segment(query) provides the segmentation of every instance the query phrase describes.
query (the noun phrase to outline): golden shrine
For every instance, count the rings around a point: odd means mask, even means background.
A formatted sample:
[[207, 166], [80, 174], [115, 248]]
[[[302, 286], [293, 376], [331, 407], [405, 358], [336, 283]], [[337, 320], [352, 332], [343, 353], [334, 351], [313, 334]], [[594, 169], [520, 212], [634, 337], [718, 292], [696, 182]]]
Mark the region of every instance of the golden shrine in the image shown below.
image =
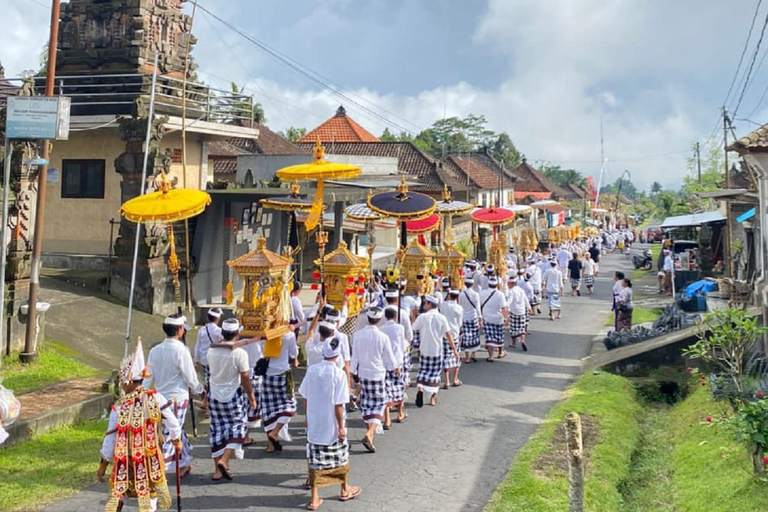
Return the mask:
[[492, 243], [490, 249], [488, 262], [493, 264], [496, 269], [496, 275], [501, 278], [506, 279], [508, 268], [506, 260], [506, 256], [509, 250], [507, 242], [506, 233], [500, 232], [498, 236]]
[[465, 257], [450, 243], [445, 243], [443, 249], [434, 257], [437, 263], [437, 267], [444, 277], [450, 278], [452, 288], [459, 289], [464, 289], [464, 284], [461, 272], [464, 265]]
[[[291, 259], [267, 250], [265, 238], [259, 238], [256, 249], [227, 263], [244, 281], [243, 295], [236, 303], [235, 315], [240, 321], [243, 328], [242, 337], [262, 337], [267, 339], [264, 350], [265, 357], [277, 357], [280, 353], [282, 336], [290, 331], [287, 325], [291, 315], [290, 287], [292, 286]], [[226, 302], [230, 303], [235, 299], [229, 295]], [[228, 286], [228, 292], [231, 296], [231, 282]]]
[[[431, 250], [418, 243], [418, 239], [414, 239], [404, 248], [399, 249], [397, 253], [397, 259], [400, 265], [400, 278], [407, 279], [406, 292], [411, 293], [418, 293], [423, 290], [428, 290], [431, 283], [429, 277], [431, 272], [433, 259], [435, 255]], [[417, 280], [417, 276], [422, 276], [422, 280]]]
[[[364, 305], [360, 297], [364, 292], [366, 274], [368, 267], [368, 259], [354, 254], [349, 250], [346, 242], [340, 240], [338, 248], [324, 256], [326, 287], [326, 296], [329, 303], [339, 309], [347, 296], [348, 317], [352, 317], [358, 313]], [[319, 268], [322, 260], [318, 259], [314, 262]]]

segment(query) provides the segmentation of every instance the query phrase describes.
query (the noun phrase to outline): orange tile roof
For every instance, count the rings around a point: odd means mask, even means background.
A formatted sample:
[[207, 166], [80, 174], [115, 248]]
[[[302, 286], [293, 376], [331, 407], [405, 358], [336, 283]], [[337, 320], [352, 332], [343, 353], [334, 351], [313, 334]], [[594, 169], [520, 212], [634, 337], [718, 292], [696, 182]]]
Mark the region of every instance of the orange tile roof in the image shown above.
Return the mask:
[[335, 116], [329, 119], [296, 141], [299, 142], [314, 142], [319, 140], [324, 143], [371, 142], [379, 142], [379, 139], [366, 130], [346, 114], [344, 107], [340, 106]]

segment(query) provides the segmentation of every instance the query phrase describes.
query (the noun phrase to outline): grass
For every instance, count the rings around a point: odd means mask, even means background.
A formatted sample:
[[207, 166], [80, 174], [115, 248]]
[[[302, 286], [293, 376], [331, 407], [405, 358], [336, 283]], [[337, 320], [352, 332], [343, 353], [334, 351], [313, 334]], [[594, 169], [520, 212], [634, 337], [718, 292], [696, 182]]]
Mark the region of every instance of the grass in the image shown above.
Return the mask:
[[553, 408], [537, 432], [518, 454], [505, 480], [499, 487], [486, 508], [486, 512], [511, 512], [515, 511], [538, 512], [562, 511], [568, 509], [568, 485], [566, 471], [551, 466], [539, 471], [534, 471], [531, 466], [538, 466], [537, 461], [548, 454], [551, 440], [568, 412], [575, 411], [581, 414], [587, 414], [596, 421], [598, 430], [596, 444], [590, 452], [586, 470], [585, 512], [614, 512], [618, 510], [623, 499], [618, 489], [619, 482], [627, 479], [630, 472], [630, 461], [641, 437], [639, 421], [643, 410], [636, 400], [636, 394], [630, 382], [622, 377], [601, 373], [583, 375], [578, 382], [566, 391], [566, 398]]
[[[660, 317], [663, 312], [663, 308], [650, 308], [636, 307], [633, 309], [632, 320], [633, 325], [649, 322], [653, 322]], [[615, 322], [615, 315], [612, 311], [604, 324], [606, 326], [613, 326]]]
[[675, 491], [676, 510], [680, 512], [728, 512], [732, 511], [755, 512], [768, 510], [768, 495], [765, 482], [761, 482], [751, 477], [751, 463], [745, 447], [733, 441], [727, 431], [703, 422], [705, 416], [718, 414], [721, 410], [719, 405], [712, 400], [709, 388], [696, 386], [696, 390], [683, 402], [674, 407], [669, 415], [668, 430], [672, 435], [674, 446], [672, 457], [672, 481]]
[[30, 365], [24, 365], [19, 361], [17, 353], [4, 357], [0, 371], [0, 375], [3, 379], [3, 386], [14, 391], [18, 395], [70, 379], [91, 377], [97, 374], [97, 370], [74, 359], [75, 354], [63, 347], [47, 340], [45, 343], [40, 345], [38, 362]]
[[30, 440], [0, 450], [0, 508], [6, 512], [16, 512], [37, 510], [47, 504], [70, 496], [96, 481], [96, 473], [100, 446], [106, 427], [106, 421], [100, 420], [82, 423], [76, 426], [57, 429]]

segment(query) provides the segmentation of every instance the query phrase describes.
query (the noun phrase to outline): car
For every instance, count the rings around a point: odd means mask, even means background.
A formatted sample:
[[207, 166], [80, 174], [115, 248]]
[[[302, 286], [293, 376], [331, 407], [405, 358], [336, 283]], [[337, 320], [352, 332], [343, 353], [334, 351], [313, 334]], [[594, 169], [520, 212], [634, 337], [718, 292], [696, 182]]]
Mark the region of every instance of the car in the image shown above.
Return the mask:
[[659, 227], [649, 227], [646, 231], [646, 243], [659, 243], [663, 240], [664, 236], [663, 230]]

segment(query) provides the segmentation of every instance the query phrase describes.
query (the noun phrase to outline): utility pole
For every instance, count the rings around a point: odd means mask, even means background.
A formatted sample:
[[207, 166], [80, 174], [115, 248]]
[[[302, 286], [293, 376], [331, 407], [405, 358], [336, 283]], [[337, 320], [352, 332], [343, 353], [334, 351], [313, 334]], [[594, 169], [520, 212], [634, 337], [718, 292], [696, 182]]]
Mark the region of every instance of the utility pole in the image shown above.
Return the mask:
[[[36, 345], [37, 303], [39, 292], [39, 281], [43, 236], [44, 214], [46, 197], [48, 164], [46, 163], [39, 170], [33, 241], [28, 308], [28, 317], [26, 325], [24, 350], [20, 355], [20, 360], [24, 363], [30, 363], [36, 361], [37, 357]], [[48, 53], [45, 97], [54, 97], [55, 74], [58, 40], [60, 9], [60, 0], [52, 0]], [[42, 157], [46, 162], [50, 161], [48, 140], [42, 140]]]
[[696, 142], [695, 147], [696, 160], [697, 164], [698, 178], [698, 182], [700, 185], [702, 181], [701, 168], [700, 150], [700, 146], [699, 142]]
[[[733, 277], [731, 256], [732, 252], [732, 242], [731, 238], [732, 234], [731, 225], [731, 207], [730, 200], [726, 198], [725, 201], [726, 213], [724, 255], [725, 264], [724, 269], [726, 277]], [[730, 172], [728, 158], [728, 128], [729, 120], [725, 105], [722, 109], [723, 122], [724, 144], [724, 159], [725, 181], [725, 188], [730, 189], [731, 182], [730, 177]]]

